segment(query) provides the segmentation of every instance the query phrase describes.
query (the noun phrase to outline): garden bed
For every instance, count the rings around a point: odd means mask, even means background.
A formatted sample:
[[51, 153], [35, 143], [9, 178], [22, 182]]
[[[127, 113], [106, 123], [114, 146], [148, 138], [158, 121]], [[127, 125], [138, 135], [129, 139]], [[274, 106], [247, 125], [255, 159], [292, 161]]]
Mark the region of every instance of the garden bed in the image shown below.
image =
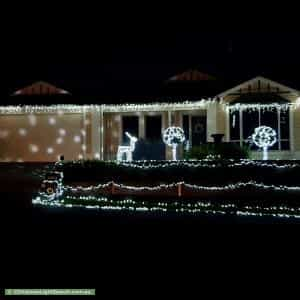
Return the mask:
[[117, 163], [113, 161], [83, 161], [65, 162], [57, 164], [55, 168], [64, 173], [64, 179], [65, 183], [87, 182], [100, 183], [105, 183], [110, 181], [138, 185], [158, 185], [163, 183], [168, 184], [176, 182], [184, 182], [193, 184], [212, 185], [222, 185], [253, 181], [260, 183], [277, 185], [300, 186], [300, 161], [263, 161], [241, 160], [202, 160], [198, 161], [134, 161], [131, 163]]

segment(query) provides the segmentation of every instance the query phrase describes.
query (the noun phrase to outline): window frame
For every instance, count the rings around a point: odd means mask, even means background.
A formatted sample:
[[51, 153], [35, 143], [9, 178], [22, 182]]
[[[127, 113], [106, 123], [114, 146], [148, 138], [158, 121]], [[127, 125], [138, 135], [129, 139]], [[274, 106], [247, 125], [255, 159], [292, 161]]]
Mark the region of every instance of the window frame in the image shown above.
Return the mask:
[[183, 120], [184, 116], [187, 116], [188, 118], [189, 128], [188, 137], [189, 138], [185, 137], [187, 142], [188, 139], [189, 143], [190, 147], [192, 147], [193, 143], [192, 138], [192, 117], [205, 117], [206, 119], [206, 144], [208, 140], [208, 127], [207, 123], [208, 119], [207, 113], [204, 109], [203, 111], [196, 111], [198, 112], [190, 111], [182, 112], [181, 115], [181, 119], [182, 129], [183, 127]]
[[[291, 126], [292, 122], [291, 117], [292, 119], [291, 109], [290, 107], [288, 108], [287, 113], [289, 117], [289, 123], [288, 121], [289, 131], [289, 138], [281, 138], [281, 110], [283, 110], [279, 107], [275, 107], [277, 112], [277, 129], [276, 127], [278, 134], [277, 138], [278, 144], [278, 149], [273, 149], [270, 151], [292, 151], [292, 135], [291, 137], [292, 128]], [[228, 131], [229, 142], [234, 143], [239, 143], [240, 146], [244, 146], [242, 145], [249, 140], [243, 138], [243, 113], [246, 109], [241, 106], [238, 110], [239, 112], [239, 140], [235, 139], [231, 139], [231, 132], [230, 115], [232, 111], [231, 111], [229, 107], [228, 114], [228, 125], [229, 133]], [[259, 125], [257, 126], [262, 126], [261, 119], [261, 112], [263, 108], [259, 106], [256, 108], [258, 111], [258, 119]], [[287, 150], [282, 150], [282, 143], [284, 143], [285, 142], [289, 142], [289, 146]], [[258, 151], [259, 149], [256, 150], [254, 149], [250, 151]]]

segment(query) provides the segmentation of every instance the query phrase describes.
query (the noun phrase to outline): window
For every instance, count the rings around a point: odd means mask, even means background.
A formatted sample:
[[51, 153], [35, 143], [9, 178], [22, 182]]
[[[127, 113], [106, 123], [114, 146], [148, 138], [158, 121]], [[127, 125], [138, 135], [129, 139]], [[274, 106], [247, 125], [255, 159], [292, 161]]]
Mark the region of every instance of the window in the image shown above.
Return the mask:
[[191, 147], [193, 145], [196, 146], [207, 142], [207, 121], [206, 116], [198, 115], [183, 115], [183, 128], [186, 140], [188, 140]]
[[161, 115], [157, 115], [159, 116], [146, 116], [146, 139], [152, 141], [161, 141], [162, 137], [162, 119]]
[[[289, 109], [283, 109], [275, 107], [268, 109], [258, 107], [254, 109], [252, 108], [246, 109], [234, 110], [230, 111], [229, 119], [230, 125], [230, 141], [238, 143], [241, 145], [251, 142], [251, 136], [253, 133], [255, 128], [263, 125], [271, 127], [276, 131], [278, 141], [269, 150], [290, 150], [290, 144], [289, 137], [290, 133], [289, 122]], [[257, 150], [257, 146], [251, 144], [251, 150]]]

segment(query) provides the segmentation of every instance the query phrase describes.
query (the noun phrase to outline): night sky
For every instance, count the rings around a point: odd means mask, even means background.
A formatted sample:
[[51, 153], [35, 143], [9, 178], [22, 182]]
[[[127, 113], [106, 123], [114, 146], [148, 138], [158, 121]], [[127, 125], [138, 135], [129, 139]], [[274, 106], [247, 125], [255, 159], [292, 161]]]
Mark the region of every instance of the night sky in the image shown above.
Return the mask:
[[237, 23], [235, 29], [223, 29], [221, 22], [214, 28], [205, 29], [200, 22], [183, 22], [184, 26], [179, 22], [175, 23], [154, 24], [154, 18], [151, 24], [127, 24], [123, 19], [117, 24], [99, 22], [95, 19], [89, 22], [79, 19], [75, 23], [61, 22], [56, 24], [55, 18], [46, 27], [40, 16], [39, 21], [31, 22], [30, 26], [26, 23], [16, 29], [10, 29], [2, 38], [2, 54], [3, 59], [1, 71], [2, 75], [1, 96], [6, 96], [15, 89], [39, 80], [48, 81], [70, 90], [75, 93], [88, 93], [97, 95], [120, 91], [120, 95], [130, 94], [139, 88], [139, 95], [146, 95], [157, 89], [163, 81], [190, 68], [195, 68], [202, 72], [210, 74], [221, 80], [229, 80], [242, 81], [260, 75], [300, 88], [300, 79], [298, 73], [300, 66], [300, 53], [299, 30], [295, 27], [291, 29], [287, 29], [270, 26], [266, 29], [262, 28], [240, 29]]

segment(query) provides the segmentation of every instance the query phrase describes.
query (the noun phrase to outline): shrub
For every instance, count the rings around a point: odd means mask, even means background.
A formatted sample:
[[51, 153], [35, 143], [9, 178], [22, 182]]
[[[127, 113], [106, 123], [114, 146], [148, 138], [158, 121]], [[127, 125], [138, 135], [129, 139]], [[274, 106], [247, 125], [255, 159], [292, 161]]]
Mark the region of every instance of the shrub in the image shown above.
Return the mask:
[[212, 143], [209, 143], [198, 146], [193, 146], [189, 151], [185, 152], [185, 158], [188, 159], [204, 159], [209, 157], [213, 157], [217, 159], [244, 159], [249, 158], [250, 151], [248, 146], [242, 146], [242, 147], [236, 144], [232, 143], [222, 143], [218, 144]]

